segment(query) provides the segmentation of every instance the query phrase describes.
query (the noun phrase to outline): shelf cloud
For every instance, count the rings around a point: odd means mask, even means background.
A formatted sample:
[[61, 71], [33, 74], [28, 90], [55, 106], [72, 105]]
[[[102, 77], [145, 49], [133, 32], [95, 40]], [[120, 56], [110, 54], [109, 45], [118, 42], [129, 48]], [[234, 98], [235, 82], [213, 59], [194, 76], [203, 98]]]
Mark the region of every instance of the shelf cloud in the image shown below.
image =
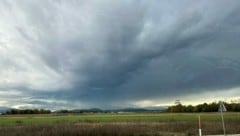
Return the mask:
[[6, 0], [0, 2], [0, 105], [20, 108], [31, 107], [39, 107], [55, 109], [68, 108], [80, 108], [97, 107], [106, 108], [140, 106], [150, 106], [165, 103], [170, 103], [179, 98], [183, 101], [191, 96], [198, 95], [191, 100], [199, 101], [203, 99], [233, 97], [240, 96], [240, 45], [240, 16], [240, 2], [236, 0], [226, 1], [227, 0], [197, 1], [186, 0], [180, 1], [166, 1], [126, 0], [118, 1], [106, 0], [102, 1], [94, 0], [73, 0], [65, 1], [61, 0], [23, 1]]

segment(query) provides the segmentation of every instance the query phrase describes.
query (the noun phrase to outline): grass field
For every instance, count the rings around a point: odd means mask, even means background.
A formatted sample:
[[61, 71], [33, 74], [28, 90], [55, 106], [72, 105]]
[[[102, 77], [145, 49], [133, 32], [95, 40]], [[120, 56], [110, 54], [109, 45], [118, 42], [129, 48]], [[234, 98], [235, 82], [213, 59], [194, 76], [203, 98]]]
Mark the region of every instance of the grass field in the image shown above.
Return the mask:
[[[190, 114], [186, 113], [179, 114], [175, 113], [130, 113], [126, 114], [78, 114], [72, 115], [62, 114], [40, 115], [6, 115], [0, 116], [0, 135], [13, 135], [13, 136], [21, 134], [28, 135], [53, 135], [51, 136], [60, 135], [102, 135], [106, 136], [115, 135], [119, 135], [123, 136], [130, 135], [156, 135], [154, 136], [163, 135], [197, 135], [198, 127], [198, 116], [201, 115], [203, 132], [205, 134], [218, 134], [222, 132], [221, 121], [221, 117], [219, 113], [194, 113]], [[228, 134], [229, 133], [240, 133], [240, 113], [228, 113], [224, 115]]]
[[[178, 114], [176, 113], [154, 113], [156, 114], [148, 113], [136, 113], [138, 114], [133, 113], [130, 113], [126, 114], [81, 114], [71, 115], [73, 114], [65, 115], [54, 114], [50, 115], [10, 115], [0, 116], [0, 125], [5, 125], [26, 124], [36, 124], [40, 123], [42, 124], [63, 123], [76, 123], [85, 122], [89, 123], [110, 122], [172, 122], [180, 121], [193, 122], [197, 122], [198, 120], [198, 116], [200, 115], [203, 122], [206, 121], [217, 121], [221, 120], [221, 117], [219, 113], [187, 113]], [[226, 121], [240, 121], [240, 113], [228, 113], [224, 115]]]

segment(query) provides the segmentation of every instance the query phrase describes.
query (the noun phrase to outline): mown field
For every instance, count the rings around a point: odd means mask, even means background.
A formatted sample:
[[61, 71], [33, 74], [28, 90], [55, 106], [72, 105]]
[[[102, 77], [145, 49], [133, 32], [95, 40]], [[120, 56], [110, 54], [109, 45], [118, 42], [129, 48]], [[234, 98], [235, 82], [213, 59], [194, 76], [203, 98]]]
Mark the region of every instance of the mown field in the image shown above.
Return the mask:
[[[203, 134], [217, 134], [222, 133], [221, 117], [219, 113], [193, 113], [189, 114], [185, 113], [180, 114], [174, 113], [128, 113], [124, 114], [77, 114], [73, 115], [62, 114], [40, 115], [4, 115], [0, 116], [0, 136], [8, 135], [10, 136], [21, 135], [25, 136], [30, 135], [47, 135], [51, 136], [64, 135], [73, 135], [75, 136], [92, 135], [111, 136], [109, 135], [126, 136], [135, 136], [152, 135], [156, 136], [165, 135], [198, 135], [198, 116], [201, 115], [202, 123]], [[227, 113], [224, 115], [227, 129], [227, 133], [240, 133], [240, 113]]]

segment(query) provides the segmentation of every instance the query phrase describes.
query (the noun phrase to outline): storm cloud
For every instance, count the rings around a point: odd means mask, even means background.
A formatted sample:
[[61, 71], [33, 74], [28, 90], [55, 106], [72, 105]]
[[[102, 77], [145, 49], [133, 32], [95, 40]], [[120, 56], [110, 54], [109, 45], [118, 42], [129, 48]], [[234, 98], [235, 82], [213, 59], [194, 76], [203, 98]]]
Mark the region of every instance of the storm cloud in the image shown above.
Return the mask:
[[76, 108], [99, 107], [103, 108], [159, 105], [172, 102], [176, 99], [188, 99], [192, 96], [192, 101], [199, 101], [214, 98], [229, 98], [240, 96], [240, 23], [240, 2], [236, 0], [225, 1], [227, 0], [198, 1], [182, 0], [163, 1], [127, 0], [118, 1], [106, 0], [102, 1], [94, 0], [75, 0], [65, 1], [61, 0], [23, 1], [6, 0], [0, 2], [0, 105], [16, 107], [43, 107], [55, 109], [66, 108]]

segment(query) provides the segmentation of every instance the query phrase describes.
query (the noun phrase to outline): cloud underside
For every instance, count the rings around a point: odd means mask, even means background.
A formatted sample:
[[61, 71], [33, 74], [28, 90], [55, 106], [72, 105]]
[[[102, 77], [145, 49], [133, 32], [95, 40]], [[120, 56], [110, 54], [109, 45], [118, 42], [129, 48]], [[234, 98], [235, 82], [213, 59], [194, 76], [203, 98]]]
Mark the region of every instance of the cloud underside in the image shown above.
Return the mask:
[[[154, 100], [159, 103], [173, 101], [178, 98], [209, 93], [213, 95], [219, 92], [232, 93], [228, 97], [239, 95], [239, 89], [240, 77], [240, 18], [238, 14], [240, 10], [240, 2], [236, 0], [230, 2], [225, 0], [211, 1], [173, 1], [169, 2], [161, 1], [140, 1], [136, 0], [130, 1], [87, 1], [83, 0], [77, 1], [45, 0], [36, 2], [26, 0], [19, 2], [9, 0], [0, 3], [0, 81], [0, 104], [5, 105], [23, 107], [29, 106], [54, 108], [71, 107], [114, 107], [123, 105], [127, 107], [149, 100]], [[210, 98], [215, 96], [203, 95]]]

